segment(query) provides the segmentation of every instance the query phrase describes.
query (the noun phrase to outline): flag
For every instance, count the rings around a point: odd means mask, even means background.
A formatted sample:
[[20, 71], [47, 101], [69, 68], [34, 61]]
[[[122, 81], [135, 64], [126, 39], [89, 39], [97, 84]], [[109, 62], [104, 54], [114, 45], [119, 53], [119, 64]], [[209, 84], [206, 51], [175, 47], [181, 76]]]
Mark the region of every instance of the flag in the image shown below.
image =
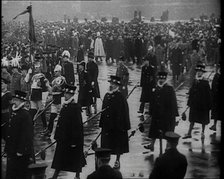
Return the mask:
[[22, 12], [12, 19], [14, 20], [19, 16], [24, 14], [29, 13], [29, 39], [31, 43], [35, 43], [36, 41], [34, 26], [34, 24], [32, 14], [32, 5], [31, 5], [27, 7], [25, 11]]

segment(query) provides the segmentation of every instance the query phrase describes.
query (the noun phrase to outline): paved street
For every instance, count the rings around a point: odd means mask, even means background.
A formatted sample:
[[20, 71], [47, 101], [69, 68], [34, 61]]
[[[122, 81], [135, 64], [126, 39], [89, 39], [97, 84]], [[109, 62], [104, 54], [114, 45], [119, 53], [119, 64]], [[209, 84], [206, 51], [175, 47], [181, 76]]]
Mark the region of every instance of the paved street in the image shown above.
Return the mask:
[[[218, 144], [220, 143], [221, 131], [221, 123], [218, 121], [216, 134], [214, 133], [208, 128], [213, 124], [212, 120], [205, 130], [205, 138], [203, 142], [201, 139], [201, 125], [196, 124], [192, 133], [193, 135], [191, 139], [180, 139], [178, 149], [182, 153], [187, 157], [188, 165], [187, 172], [185, 178], [193, 178], [197, 179], [202, 178], [218, 178], [220, 173], [218, 162], [218, 158], [220, 154], [220, 150]], [[140, 103], [139, 101], [141, 92], [141, 88], [136, 88], [128, 99], [131, 123], [131, 129], [129, 133], [136, 128], [141, 121], [145, 119], [149, 121], [145, 125], [145, 130], [143, 134], [137, 131], [135, 135], [130, 138], [130, 152], [121, 156], [121, 168], [120, 170], [124, 178], [147, 178], [151, 172], [155, 160], [159, 154], [159, 141], [157, 140], [155, 144], [155, 148], [154, 152], [148, 152], [143, 146], [149, 143], [149, 139], [147, 137], [148, 129], [150, 124], [150, 120], [148, 115], [141, 116], [137, 113]], [[102, 109], [101, 108], [103, 98], [109, 86], [108, 79], [110, 75], [115, 74], [116, 68], [116, 64], [107, 65], [104, 61], [103, 63], [99, 63], [99, 82], [101, 97], [98, 101], [98, 110]], [[180, 116], [186, 108], [187, 94], [189, 87], [187, 74], [183, 75], [184, 84], [177, 90], [176, 94], [178, 102], [179, 112]], [[97, 120], [99, 117], [91, 121], [84, 126], [85, 140], [85, 149], [87, 149], [91, 143], [91, 142], [97, 135], [100, 131]], [[34, 143], [36, 152], [45, 147], [53, 141], [53, 135], [50, 139], [40, 136], [40, 132], [42, 128], [41, 120], [39, 120], [35, 127], [35, 139]], [[140, 79], [141, 68], [135, 65], [128, 65], [130, 76], [129, 92], [133, 88]], [[39, 156], [37, 159], [37, 163], [45, 162], [49, 165], [46, 171], [47, 178], [51, 177], [54, 171], [51, 167], [52, 160], [54, 153], [55, 145], [47, 150], [46, 155], [46, 160], [42, 161]], [[81, 175], [81, 179], [85, 179], [95, 168], [94, 154], [87, 157], [87, 164], [83, 169]], [[178, 125], [174, 131], [178, 133], [182, 136], [188, 132], [189, 122], [180, 120]], [[59, 179], [73, 179], [76, 174], [67, 172], [61, 172]], [[207, 66], [205, 76], [209, 75], [213, 68]], [[4, 158], [2, 168], [2, 175], [4, 175], [6, 158]], [[114, 165], [115, 158], [113, 155], [110, 164]], [[163, 144], [163, 152], [167, 143], [164, 139]], [[87, 119], [83, 111], [83, 122]], [[172, 77], [169, 75], [168, 77], [172, 84]], [[210, 77], [212, 80], [214, 73]], [[100, 137], [97, 142], [99, 145]], [[188, 119], [188, 111], [186, 114]], [[90, 151], [91, 154], [94, 151]]]

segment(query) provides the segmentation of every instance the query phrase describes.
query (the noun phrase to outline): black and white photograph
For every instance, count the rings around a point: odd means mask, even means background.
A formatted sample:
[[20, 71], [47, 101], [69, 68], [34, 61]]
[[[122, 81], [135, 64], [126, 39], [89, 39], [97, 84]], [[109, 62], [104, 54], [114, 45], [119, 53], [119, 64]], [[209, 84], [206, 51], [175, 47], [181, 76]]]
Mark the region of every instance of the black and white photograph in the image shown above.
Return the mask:
[[224, 177], [223, 170], [223, 163], [221, 97], [222, 62], [221, 57], [222, 46], [221, 29], [222, 25], [221, 14], [221, 0], [67, 0], [63, 1], [57, 0], [46, 1], [42, 0], [1, 0], [1, 7], [1, 128], [1, 178], [6, 179], [220, 179]]

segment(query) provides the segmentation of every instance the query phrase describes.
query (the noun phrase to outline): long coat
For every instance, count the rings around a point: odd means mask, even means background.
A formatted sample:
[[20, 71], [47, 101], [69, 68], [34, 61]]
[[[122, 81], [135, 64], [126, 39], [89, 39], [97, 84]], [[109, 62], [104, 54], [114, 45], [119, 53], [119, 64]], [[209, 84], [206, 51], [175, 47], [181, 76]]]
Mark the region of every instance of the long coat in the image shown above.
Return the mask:
[[93, 104], [92, 96], [92, 92], [90, 91], [92, 91], [91, 84], [90, 84], [88, 79], [87, 72], [85, 71], [81, 71], [83, 72], [79, 72], [79, 87], [78, 102], [82, 107], [85, 106], [91, 106], [89, 105]]
[[217, 73], [214, 76], [214, 77], [212, 81], [211, 91], [212, 93], [212, 104], [211, 117], [212, 119], [221, 120], [220, 111], [220, 103], [219, 101], [221, 96], [220, 89], [220, 75], [221, 74]]
[[[7, 136], [6, 140], [5, 151], [7, 154], [7, 164], [6, 175], [6, 179], [13, 179], [11, 178], [20, 179], [24, 179], [28, 173], [29, 158], [32, 156], [33, 150], [33, 123], [28, 111], [22, 107], [17, 110], [13, 111], [10, 117], [10, 119], [7, 130]], [[19, 157], [15, 154], [19, 153], [23, 155]]]
[[142, 87], [142, 91], [141, 95], [140, 102], [149, 102], [151, 101], [152, 93], [152, 88], [155, 87], [156, 82], [155, 73], [154, 67], [153, 69], [152, 66], [148, 66], [144, 65], [142, 68], [141, 74], [140, 85]]
[[[54, 138], [57, 142], [57, 144], [52, 164], [52, 168], [64, 171], [75, 172], [81, 172], [83, 166], [85, 166], [86, 162], [83, 151], [84, 139], [83, 132], [83, 128], [81, 112], [81, 107], [78, 103], [71, 102], [67, 104], [64, 104], [61, 110], [58, 121], [56, 129]], [[72, 148], [71, 145], [76, 145], [76, 147]]]
[[175, 117], [178, 116], [178, 112], [177, 103], [175, 92], [172, 86], [167, 85], [169, 84], [164, 84], [161, 88], [157, 86], [157, 87], [153, 89], [153, 92], [152, 99], [149, 112], [152, 117], [151, 125], [150, 127], [149, 134], [149, 138], [158, 138], [159, 136], [159, 130], [162, 130], [163, 134], [168, 131], [174, 131], [175, 125]]
[[62, 73], [65, 78], [67, 83], [71, 85], [74, 85], [75, 83], [74, 68], [73, 63], [69, 61], [65, 61], [67, 62], [64, 62], [63, 66], [63, 70]]
[[149, 179], [166, 179], [164, 178], [171, 179], [184, 179], [184, 177], [186, 173], [188, 163], [187, 162], [186, 157], [182, 154], [176, 149], [168, 149], [162, 156], [157, 158], [155, 162], [154, 167], [149, 177]]
[[183, 57], [181, 49], [178, 47], [179, 48], [175, 48], [171, 50], [170, 59], [171, 63], [171, 67], [173, 75], [180, 75], [182, 71]]
[[119, 89], [125, 98], [128, 96], [128, 87], [129, 75], [128, 68], [124, 65], [122, 65], [118, 67], [116, 72], [116, 76], [120, 77], [121, 79], [121, 86], [120, 84]]
[[210, 88], [209, 83], [207, 80], [203, 80], [195, 80], [194, 81], [189, 91], [189, 96], [187, 105], [190, 107], [189, 116], [189, 120], [190, 122], [194, 122], [202, 124], [209, 124], [209, 112], [211, 108], [211, 92]]
[[98, 82], [98, 76], [99, 72], [97, 64], [93, 61], [89, 61], [87, 64], [87, 69], [86, 69], [88, 76], [89, 83], [92, 84], [92, 82], [94, 82], [94, 86], [92, 88], [92, 93], [93, 97], [101, 98], [100, 97], [100, 92]]
[[10, 84], [10, 90], [12, 93], [13, 95], [15, 91], [16, 90], [21, 90], [21, 86], [20, 81], [22, 76], [21, 73], [13, 73], [12, 76], [11, 80], [12, 80]]
[[97, 38], [95, 39], [94, 50], [94, 56], [96, 56], [105, 57], [106, 55], [105, 54], [103, 42], [101, 38]]
[[123, 95], [118, 91], [116, 91], [112, 93], [106, 93], [105, 98], [104, 96], [103, 102], [102, 109], [108, 107], [101, 115], [99, 126], [102, 128], [101, 141], [101, 147], [106, 148], [108, 148], [112, 150], [112, 154], [121, 154], [129, 152], [128, 134], [127, 132], [130, 128], [129, 109], [127, 101]]

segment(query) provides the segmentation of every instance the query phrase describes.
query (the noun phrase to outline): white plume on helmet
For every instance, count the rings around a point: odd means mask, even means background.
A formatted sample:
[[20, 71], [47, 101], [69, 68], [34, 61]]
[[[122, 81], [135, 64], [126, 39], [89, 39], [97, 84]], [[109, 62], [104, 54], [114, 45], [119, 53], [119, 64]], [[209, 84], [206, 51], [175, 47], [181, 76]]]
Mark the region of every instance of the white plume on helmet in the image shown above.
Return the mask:
[[1, 66], [3, 66], [8, 67], [9, 65], [9, 60], [8, 62], [7, 57], [3, 57], [1, 60]]
[[20, 62], [19, 64], [21, 57], [17, 56], [11, 60], [11, 66], [14, 67], [20, 67]]
[[62, 58], [64, 56], [68, 56], [66, 57], [70, 58], [70, 54], [69, 51], [65, 50], [64, 50], [62, 54]]
[[62, 71], [62, 66], [57, 64], [54, 69], [54, 73], [56, 71]]

